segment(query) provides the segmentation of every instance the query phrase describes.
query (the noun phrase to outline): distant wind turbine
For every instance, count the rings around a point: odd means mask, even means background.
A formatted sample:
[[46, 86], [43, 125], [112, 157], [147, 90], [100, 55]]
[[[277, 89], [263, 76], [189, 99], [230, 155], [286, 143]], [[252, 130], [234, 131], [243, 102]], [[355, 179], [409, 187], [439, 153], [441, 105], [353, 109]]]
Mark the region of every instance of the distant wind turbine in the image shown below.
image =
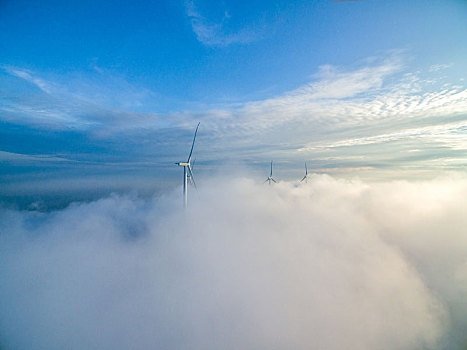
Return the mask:
[[187, 194], [188, 176], [195, 187], [196, 189], [196, 184], [194, 180], [194, 179], [190, 162], [193, 151], [194, 146], [197, 133], [200, 123], [198, 123], [198, 124], [195, 131], [193, 140], [190, 152], [188, 158], [186, 162], [178, 162], [174, 164], [185, 167], [184, 168], [184, 177], [183, 186], [184, 204], [185, 209], [187, 206]]
[[273, 163], [271, 160], [270, 170], [270, 174], [268, 178], [266, 179], [264, 183], [268, 182], [269, 184], [270, 186], [271, 184], [271, 182], [277, 183], [276, 180], [274, 180], [272, 176], [273, 174], [273, 170], [272, 163]]
[[305, 180], [306, 184], [307, 182], [308, 176], [307, 165], [305, 161], [305, 176], [299, 181], [302, 182]]

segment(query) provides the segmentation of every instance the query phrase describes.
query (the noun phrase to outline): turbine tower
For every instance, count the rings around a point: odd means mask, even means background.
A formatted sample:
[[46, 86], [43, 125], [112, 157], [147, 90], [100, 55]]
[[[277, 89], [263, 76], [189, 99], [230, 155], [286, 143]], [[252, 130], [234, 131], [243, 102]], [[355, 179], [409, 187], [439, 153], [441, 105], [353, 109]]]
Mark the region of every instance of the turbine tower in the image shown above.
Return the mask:
[[268, 178], [266, 179], [264, 183], [268, 182], [269, 184], [270, 186], [271, 184], [271, 182], [277, 183], [276, 180], [274, 180], [272, 176], [273, 174], [272, 162], [273, 163], [271, 160], [270, 170], [270, 174]]
[[174, 164], [185, 167], [184, 168], [184, 175], [183, 186], [184, 204], [185, 209], [187, 206], [187, 195], [188, 177], [189, 177], [196, 189], [196, 185], [194, 179], [190, 162], [193, 151], [194, 146], [197, 133], [200, 123], [198, 123], [198, 124], [195, 131], [193, 140], [190, 152], [188, 158], [186, 162], [178, 162]]
[[305, 176], [299, 181], [302, 182], [305, 180], [306, 184], [307, 182], [308, 176], [307, 165], [305, 161]]

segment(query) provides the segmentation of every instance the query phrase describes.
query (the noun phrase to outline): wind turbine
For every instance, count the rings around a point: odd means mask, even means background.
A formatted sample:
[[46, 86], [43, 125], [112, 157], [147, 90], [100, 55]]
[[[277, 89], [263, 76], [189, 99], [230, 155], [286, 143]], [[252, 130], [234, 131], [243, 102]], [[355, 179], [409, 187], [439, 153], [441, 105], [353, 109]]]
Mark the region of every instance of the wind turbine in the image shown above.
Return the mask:
[[277, 183], [276, 180], [274, 180], [272, 176], [273, 174], [272, 162], [273, 163], [271, 160], [270, 170], [270, 174], [268, 178], [266, 179], [264, 183], [268, 182], [269, 184], [270, 186], [271, 184], [271, 182]]
[[305, 180], [306, 184], [307, 182], [308, 176], [307, 165], [305, 161], [305, 176], [299, 181], [302, 182]]
[[197, 133], [200, 123], [198, 123], [198, 124], [195, 131], [193, 140], [190, 152], [188, 158], [186, 162], [178, 162], [174, 164], [185, 167], [184, 168], [184, 177], [183, 186], [184, 204], [185, 209], [187, 206], [187, 193], [188, 177], [189, 177], [196, 189], [196, 184], [194, 180], [194, 179], [190, 162], [193, 151], [194, 146]]

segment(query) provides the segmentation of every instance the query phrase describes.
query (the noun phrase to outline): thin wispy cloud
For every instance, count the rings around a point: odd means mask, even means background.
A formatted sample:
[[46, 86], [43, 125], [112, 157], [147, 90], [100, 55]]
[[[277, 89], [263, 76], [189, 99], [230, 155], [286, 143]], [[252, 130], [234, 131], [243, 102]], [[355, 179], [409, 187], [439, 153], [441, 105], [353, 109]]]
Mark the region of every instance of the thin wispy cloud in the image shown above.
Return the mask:
[[0, 161], [7, 163], [11, 161], [16, 162], [32, 162], [30, 161], [39, 162], [70, 162], [70, 160], [65, 158], [55, 156], [45, 155], [31, 155], [21, 154], [9, 152], [0, 151]]
[[451, 67], [453, 65], [451, 64], [435, 64], [431, 66], [430, 65], [429, 71], [432, 72], [436, 72], [444, 70]]
[[[409, 128], [397, 132], [344, 140], [328, 144], [321, 144], [315, 147], [310, 147], [309, 150], [324, 148], [333, 148], [357, 146], [375, 144], [395, 141], [412, 139], [421, 140], [430, 140], [443, 143], [448, 147], [454, 149], [460, 149], [467, 150], [467, 141], [464, 134], [467, 129], [467, 120], [463, 121], [416, 128]], [[300, 152], [308, 148], [299, 149]]]
[[1, 69], [12, 75], [22, 79], [32, 84], [44, 92], [48, 94], [54, 91], [54, 87], [51, 83], [36, 76], [34, 74], [31, 70], [24, 69], [20, 69], [13, 67], [3, 65], [5, 66], [0, 66]]
[[185, 8], [186, 14], [190, 20], [193, 31], [200, 42], [208, 46], [228, 46], [232, 44], [246, 44], [259, 39], [260, 37], [258, 31], [251, 27], [243, 28], [234, 32], [229, 29], [230, 16], [226, 10], [223, 17], [220, 21], [213, 21], [200, 14], [196, 7], [195, 3], [191, 0], [187, 0], [185, 3]]
[[[3, 113], [0, 118], [5, 121], [22, 124], [57, 129], [70, 127], [84, 130], [98, 129], [102, 132], [123, 128], [127, 129], [151, 126], [156, 128], [161, 124], [155, 113], [142, 113], [137, 111], [141, 108], [149, 108], [146, 104], [150, 104], [160, 99], [160, 95], [147, 89], [134, 86], [120, 76], [113, 75], [104, 69], [98, 70], [98, 76], [77, 74], [73, 74], [59, 78], [52, 76], [44, 77], [43, 74], [22, 68], [16, 67], [4, 67], [4, 71], [9, 76], [21, 79], [32, 87], [38, 87], [39, 91], [21, 91], [0, 97], [0, 109]], [[10, 84], [16, 84], [13, 80]]]

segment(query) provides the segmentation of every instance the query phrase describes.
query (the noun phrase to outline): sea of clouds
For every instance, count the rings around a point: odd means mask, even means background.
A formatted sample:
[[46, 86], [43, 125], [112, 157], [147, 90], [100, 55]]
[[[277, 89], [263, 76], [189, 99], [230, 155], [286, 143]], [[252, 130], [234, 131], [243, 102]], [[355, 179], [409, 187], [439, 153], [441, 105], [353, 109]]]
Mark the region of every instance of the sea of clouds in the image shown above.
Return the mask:
[[182, 210], [179, 192], [148, 200], [129, 196], [114, 196], [87, 203], [74, 203], [64, 209], [45, 213], [0, 208], [0, 348], [12, 349], [357, 349], [460, 349], [467, 346], [467, 210], [467, 177], [453, 177], [423, 182], [390, 182], [373, 184], [315, 175], [307, 184], [280, 183], [274, 186], [261, 185], [247, 178], [223, 181], [214, 179], [191, 196], [188, 210]]

